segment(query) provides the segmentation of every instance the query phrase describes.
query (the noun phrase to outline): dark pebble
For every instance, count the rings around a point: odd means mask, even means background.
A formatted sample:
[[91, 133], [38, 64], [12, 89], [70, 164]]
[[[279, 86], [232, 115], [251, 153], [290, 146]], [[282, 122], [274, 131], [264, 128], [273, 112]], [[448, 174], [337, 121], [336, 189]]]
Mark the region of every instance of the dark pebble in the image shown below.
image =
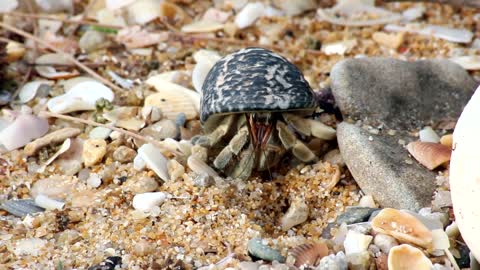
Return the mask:
[[118, 256], [110, 256], [112, 257], [107, 257], [104, 261], [96, 265], [89, 267], [88, 270], [114, 270], [117, 265], [121, 265], [122, 263], [122, 258]]
[[378, 208], [362, 207], [354, 206], [352, 207], [347, 207], [345, 212], [341, 214], [337, 217], [336, 223], [340, 225], [340, 224], [344, 223], [349, 224], [353, 224], [368, 221], [369, 218], [372, 213], [378, 210]]

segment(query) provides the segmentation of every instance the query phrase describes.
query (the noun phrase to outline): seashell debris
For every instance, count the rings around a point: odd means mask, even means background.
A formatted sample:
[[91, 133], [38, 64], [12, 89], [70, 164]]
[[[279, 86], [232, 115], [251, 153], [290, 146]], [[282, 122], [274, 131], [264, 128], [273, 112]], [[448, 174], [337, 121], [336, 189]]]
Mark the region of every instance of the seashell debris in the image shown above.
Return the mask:
[[137, 210], [143, 211], [145, 212], [149, 212], [159, 207], [159, 205], [163, 203], [169, 196], [169, 194], [162, 192], [148, 192], [146, 193], [136, 194], [133, 199], [132, 206]]
[[65, 203], [50, 198], [42, 194], [39, 194], [35, 199], [35, 204], [38, 205], [38, 206], [48, 210], [62, 210], [64, 207]]
[[81, 82], [72, 87], [71, 90], [64, 94], [50, 99], [47, 104], [48, 109], [52, 112], [57, 113], [67, 113], [76, 111], [91, 110], [95, 110], [95, 104], [97, 100], [103, 98], [111, 102], [114, 98], [114, 94], [111, 89], [104, 85], [98, 82], [92, 81], [84, 81], [86, 82]]
[[413, 269], [418, 270], [430, 270], [432, 266], [431, 261], [425, 256], [421, 250], [410, 245], [406, 244], [402, 244], [391, 249], [388, 255], [388, 270], [411, 270]]
[[426, 126], [428, 127], [426, 127], [419, 131], [419, 137], [421, 142], [427, 142], [436, 143], [440, 142], [440, 138], [436, 132], [430, 127]]
[[12, 123], [0, 131], [0, 153], [2, 150], [2, 146], [8, 151], [16, 149], [25, 145], [31, 141], [31, 140], [36, 139], [46, 134], [49, 128], [48, 120], [32, 115], [22, 114], [17, 117]]
[[451, 156], [451, 149], [444, 145], [437, 143], [425, 142], [415, 141], [417, 142], [412, 142], [407, 145], [407, 149], [412, 156], [421, 164], [430, 170], [432, 170], [445, 163], [449, 161]]
[[311, 243], [303, 244], [294, 248], [294, 249], [289, 252], [295, 257], [295, 261], [294, 266], [298, 267], [307, 266], [315, 266], [319, 260], [328, 255], [329, 252], [328, 247], [324, 242], [320, 242], [318, 243]]
[[182, 32], [189, 33], [198, 33], [213, 32], [221, 30], [224, 28], [224, 24], [211, 20], [201, 20], [183, 26], [181, 29]]
[[26, 103], [32, 100], [37, 94], [37, 90], [38, 92], [39, 88], [45, 85], [51, 86], [55, 83], [54, 82], [47, 80], [35, 80], [37, 81], [32, 81], [25, 84], [20, 90], [18, 96], [21, 103]]
[[53, 144], [61, 142], [71, 137], [75, 137], [81, 133], [81, 130], [77, 128], [62, 128], [64, 129], [57, 130], [50, 133], [27, 144], [24, 148], [24, 153], [26, 156], [30, 156], [36, 153], [40, 149], [50, 144]]
[[449, 41], [459, 43], [468, 43], [472, 40], [473, 36], [472, 32], [466, 29], [454, 28], [436, 25], [429, 25], [422, 27], [417, 24], [408, 24], [404, 26], [390, 24], [385, 26], [384, 30], [388, 31], [397, 32], [403, 32], [416, 33], [416, 34], [432, 36]]
[[254, 238], [250, 240], [249, 240], [247, 244], [247, 248], [249, 253], [255, 257], [268, 261], [276, 261], [281, 263], [285, 262], [285, 257], [283, 257], [279, 251], [267, 246], [261, 238]]
[[304, 200], [300, 198], [295, 198], [297, 199], [294, 199], [289, 208], [285, 214], [281, 219], [281, 224], [282, 230], [286, 231], [295, 226], [304, 222], [308, 219], [309, 211], [308, 205], [306, 204]]
[[168, 160], [163, 156], [158, 148], [151, 144], [144, 144], [138, 149], [138, 153], [137, 157], [141, 158], [149, 168], [153, 170], [163, 181], [168, 181], [170, 178], [168, 174], [168, 170], [167, 166]]
[[248, 27], [254, 24], [255, 21], [259, 18], [264, 15], [265, 10], [265, 6], [263, 3], [259, 2], [255, 2], [253, 3], [249, 3], [243, 7], [243, 8], [236, 16], [234, 21], [236, 25], [239, 29], [243, 29]]
[[78, 76], [79, 72], [75, 69], [69, 72], [67, 71], [58, 71], [53, 67], [45, 64], [52, 64], [67, 65], [72, 63], [69, 58], [66, 54], [58, 53], [52, 53], [50, 54], [45, 54], [37, 58], [34, 62], [38, 65], [35, 68], [36, 72], [41, 76], [50, 79], [64, 79]]
[[369, 245], [373, 239], [373, 236], [369, 235], [367, 235], [357, 232], [358, 231], [349, 230], [347, 233], [346, 237], [343, 244], [344, 245], [345, 253], [348, 257], [351, 254], [360, 253], [366, 251]]
[[20, 200], [10, 200], [4, 201], [1, 205], [0, 203], [0, 208], [15, 216], [22, 217], [32, 214], [40, 212], [42, 212], [46, 209], [39, 207], [39, 206], [35, 204], [34, 200], [30, 199], [22, 199]]
[[392, 208], [385, 208], [379, 212], [379, 214], [372, 219], [371, 224], [372, 227], [375, 232], [389, 235], [401, 242], [411, 243], [426, 248], [431, 248], [433, 239], [431, 231], [420, 221], [412, 215]]

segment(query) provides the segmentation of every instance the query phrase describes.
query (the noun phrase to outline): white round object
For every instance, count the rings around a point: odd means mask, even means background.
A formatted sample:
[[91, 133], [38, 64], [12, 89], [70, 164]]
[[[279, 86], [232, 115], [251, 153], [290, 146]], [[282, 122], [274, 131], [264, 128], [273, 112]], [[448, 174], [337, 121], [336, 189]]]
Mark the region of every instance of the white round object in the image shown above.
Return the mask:
[[463, 237], [474, 256], [480, 261], [480, 209], [477, 204], [480, 197], [480, 132], [479, 118], [480, 116], [480, 86], [474, 94], [464, 109], [458, 121], [453, 134], [453, 148], [450, 165], [450, 183], [453, 206], [457, 224]]

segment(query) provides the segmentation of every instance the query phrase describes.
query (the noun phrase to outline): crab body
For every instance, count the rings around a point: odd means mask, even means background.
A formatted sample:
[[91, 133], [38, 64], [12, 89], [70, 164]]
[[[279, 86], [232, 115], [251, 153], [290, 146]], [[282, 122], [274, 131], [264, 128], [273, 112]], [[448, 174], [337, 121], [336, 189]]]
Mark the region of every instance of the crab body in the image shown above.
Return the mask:
[[[306, 138], [311, 136], [324, 137], [325, 133], [318, 131], [325, 126], [317, 121], [305, 117], [312, 114], [316, 107], [314, 93], [297, 67], [281, 56], [270, 51], [260, 48], [246, 48], [224, 57], [215, 64], [208, 74], [202, 87], [202, 94], [200, 110], [200, 119], [204, 125], [205, 135], [199, 136], [193, 139], [193, 143], [207, 148], [216, 154], [213, 164], [216, 168], [233, 177], [247, 178], [253, 170], [266, 170], [277, 164], [281, 159], [285, 152], [290, 151], [299, 159], [306, 162], [314, 160], [317, 156], [299, 139], [298, 134]], [[227, 141], [226, 147], [221, 143]]]

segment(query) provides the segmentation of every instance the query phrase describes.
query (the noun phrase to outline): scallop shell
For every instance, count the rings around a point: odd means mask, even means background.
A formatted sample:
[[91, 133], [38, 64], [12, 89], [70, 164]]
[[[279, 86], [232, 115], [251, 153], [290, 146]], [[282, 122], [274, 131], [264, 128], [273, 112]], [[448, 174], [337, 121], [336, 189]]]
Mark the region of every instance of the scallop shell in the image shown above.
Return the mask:
[[430, 270], [432, 266], [431, 261], [424, 255], [422, 251], [412, 246], [405, 244], [399, 246], [393, 247], [390, 251], [388, 257], [388, 270], [411, 270], [413, 269], [418, 270]]
[[412, 156], [421, 164], [426, 167], [430, 170], [432, 170], [444, 163], [449, 161], [451, 156], [451, 149], [444, 145], [436, 143], [415, 141], [417, 142], [412, 142], [407, 145], [407, 149]]
[[431, 247], [433, 239], [432, 233], [425, 225], [412, 215], [392, 208], [385, 208], [372, 220], [371, 224], [374, 231], [392, 236], [401, 242], [411, 243], [419, 246], [427, 248]]
[[324, 257], [327, 256], [329, 251], [327, 245], [324, 243], [306, 243], [308, 244], [303, 244], [294, 248], [290, 253], [294, 256], [295, 260], [294, 266], [298, 267], [305, 266], [315, 266], [318, 261]]
[[163, 79], [156, 77], [151, 77], [145, 82], [148, 84], [155, 87], [158, 92], [149, 96], [145, 100], [145, 106], [154, 106], [160, 108], [164, 116], [169, 119], [175, 120], [179, 113], [185, 113], [186, 117], [188, 120], [197, 118], [199, 114], [199, 110], [200, 98], [199, 93], [196, 92], [174, 83], [169, 82]]

